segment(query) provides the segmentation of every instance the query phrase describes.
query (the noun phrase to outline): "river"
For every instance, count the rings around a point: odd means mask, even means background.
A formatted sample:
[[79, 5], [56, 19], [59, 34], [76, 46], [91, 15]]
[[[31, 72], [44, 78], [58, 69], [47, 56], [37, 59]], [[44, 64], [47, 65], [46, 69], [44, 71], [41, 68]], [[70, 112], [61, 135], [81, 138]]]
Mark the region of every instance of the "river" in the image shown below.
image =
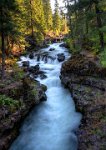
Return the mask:
[[[29, 57], [21, 57], [21, 61], [29, 60], [31, 65], [33, 66], [39, 63], [41, 70], [45, 72], [47, 76], [47, 78], [42, 80], [39, 78], [38, 79], [41, 83], [46, 85], [48, 89], [46, 93], [47, 95], [47, 101], [40, 104], [36, 106], [25, 120], [21, 127], [19, 136], [17, 138], [13, 143], [10, 149], [11, 150], [77, 150], [78, 146], [78, 142], [77, 137], [75, 134], [76, 129], [79, 127], [80, 122], [81, 118], [81, 114], [76, 112], [74, 102], [69, 91], [62, 86], [59, 77], [62, 63], [57, 60], [56, 58], [58, 53], [64, 53], [64, 54], [67, 60], [68, 59], [70, 55], [67, 49], [59, 46], [61, 44], [57, 43], [53, 43], [55, 44], [52, 44], [47, 48], [41, 50], [41, 52], [46, 52], [50, 54], [48, 55], [51, 56], [55, 59], [49, 59], [50, 57], [48, 59], [46, 62], [42, 59], [38, 62], [36, 57], [33, 59], [29, 59]], [[55, 48], [55, 50], [51, 51], [48, 50], [51, 48]]]

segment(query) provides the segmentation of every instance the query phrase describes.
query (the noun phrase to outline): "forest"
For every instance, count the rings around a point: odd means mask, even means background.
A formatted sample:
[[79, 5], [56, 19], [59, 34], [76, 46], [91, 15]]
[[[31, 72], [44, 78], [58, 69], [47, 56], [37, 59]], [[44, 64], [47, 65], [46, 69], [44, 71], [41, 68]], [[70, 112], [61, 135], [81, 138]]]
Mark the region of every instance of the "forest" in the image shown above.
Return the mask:
[[50, 1], [45, 0], [41, 1], [43, 0], [36, 1], [38, 0], [23, 0], [12, 0], [11, 2], [8, 0], [2, 0], [0, 3], [0, 26], [1, 36], [1, 40], [0, 45], [1, 43], [2, 59], [2, 76], [4, 76], [4, 71], [5, 55], [11, 55], [11, 51], [12, 49], [16, 49], [15, 46], [19, 47], [18, 48], [18, 52], [20, 50], [25, 50], [25, 47], [27, 47], [29, 43], [28, 44], [28, 39], [29, 37], [33, 37], [35, 44], [35, 46], [40, 45], [41, 45], [44, 40], [45, 37], [46, 39], [46, 35], [49, 36], [56, 36], [60, 34], [65, 34], [67, 31], [66, 22], [65, 17], [63, 12], [61, 10], [61, 15], [60, 17], [58, 3], [56, 0], [54, 16], [52, 13], [51, 4], [50, 6]]
[[106, 150], [106, 89], [106, 0], [24, 0], [0, 0], [0, 150], [70, 150]]

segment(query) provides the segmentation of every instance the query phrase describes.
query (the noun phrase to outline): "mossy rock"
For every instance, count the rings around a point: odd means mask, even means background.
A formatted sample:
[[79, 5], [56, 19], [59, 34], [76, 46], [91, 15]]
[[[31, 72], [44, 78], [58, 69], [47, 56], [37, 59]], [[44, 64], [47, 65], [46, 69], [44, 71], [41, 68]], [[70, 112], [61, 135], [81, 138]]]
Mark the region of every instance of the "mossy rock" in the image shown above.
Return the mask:
[[41, 86], [44, 92], [48, 91], [47, 90], [47, 86], [43, 84], [41, 84]]

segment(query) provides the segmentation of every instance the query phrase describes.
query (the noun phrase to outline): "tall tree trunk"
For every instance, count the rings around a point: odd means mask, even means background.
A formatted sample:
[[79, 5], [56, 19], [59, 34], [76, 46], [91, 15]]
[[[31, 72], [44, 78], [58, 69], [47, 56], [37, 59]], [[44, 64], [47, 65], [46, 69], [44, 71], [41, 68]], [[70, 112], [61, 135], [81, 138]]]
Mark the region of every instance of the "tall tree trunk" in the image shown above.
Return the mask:
[[4, 45], [5, 41], [4, 43], [5, 39], [4, 34], [3, 23], [2, 19], [3, 20], [2, 18], [3, 16], [3, 11], [1, 7], [0, 11], [1, 15], [1, 41], [2, 45], [1, 43], [2, 56], [2, 72], [1, 70], [2, 79], [3, 81], [5, 74], [5, 43]]
[[102, 31], [100, 31], [100, 28], [102, 28], [102, 22], [100, 14], [100, 10], [98, 4], [98, 2], [95, 3], [95, 8], [97, 19], [97, 24], [98, 28], [99, 32], [98, 30], [99, 34], [99, 37], [100, 41], [101, 49], [104, 50], [104, 36]]
[[31, 9], [30, 7], [31, 11], [30, 9], [31, 17], [31, 32], [32, 38], [34, 36], [34, 32], [33, 25], [33, 19], [32, 6], [32, 0], [30, 0], [30, 5]]

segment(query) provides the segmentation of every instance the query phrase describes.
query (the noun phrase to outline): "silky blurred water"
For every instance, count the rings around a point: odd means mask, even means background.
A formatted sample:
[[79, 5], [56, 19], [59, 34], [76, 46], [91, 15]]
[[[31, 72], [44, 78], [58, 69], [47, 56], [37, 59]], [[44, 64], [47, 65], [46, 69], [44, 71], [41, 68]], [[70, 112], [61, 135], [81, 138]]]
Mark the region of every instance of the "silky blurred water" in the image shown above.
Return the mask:
[[[22, 61], [29, 60], [31, 65], [33, 66], [39, 63], [41, 70], [46, 72], [47, 78], [43, 80], [42, 81], [39, 77], [38, 79], [41, 83], [47, 85], [48, 89], [46, 93], [48, 98], [47, 97], [47, 101], [40, 104], [33, 109], [33, 110], [25, 120], [20, 130], [20, 134], [16, 140], [15, 140], [10, 149], [11, 150], [77, 150], [78, 144], [77, 138], [74, 131], [77, 129], [80, 123], [81, 118], [81, 114], [77, 113], [75, 109], [75, 106], [73, 100], [69, 91], [64, 88], [61, 84], [59, 77], [62, 63], [59, 63], [57, 59], [53, 60], [49, 59], [48, 60], [46, 64], [42, 59], [38, 62], [36, 57], [32, 60], [27, 57], [21, 57]], [[49, 55], [55, 58], [56, 58], [58, 53], [64, 53], [66, 57], [67, 60], [69, 56], [68, 50], [64, 48], [59, 46], [61, 44], [57, 43], [55, 44], [51, 44], [49, 48], [42, 49], [41, 52], [49, 52]], [[51, 48], [55, 48], [55, 50], [51, 52], [48, 50]], [[21, 65], [21, 60], [18, 64]]]

